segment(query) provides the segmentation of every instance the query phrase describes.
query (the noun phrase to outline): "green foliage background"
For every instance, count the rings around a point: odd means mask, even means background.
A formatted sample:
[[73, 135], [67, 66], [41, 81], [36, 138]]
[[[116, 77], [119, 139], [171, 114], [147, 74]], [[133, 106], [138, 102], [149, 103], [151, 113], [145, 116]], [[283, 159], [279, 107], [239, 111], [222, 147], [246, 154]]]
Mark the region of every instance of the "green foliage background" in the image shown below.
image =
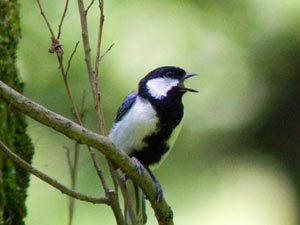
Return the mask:
[[[300, 42], [299, 30], [300, 20], [300, 2], [296, 0], [279, 1], [275, 0], [259, 1], [234, 0], [224, 1], [120, 1], [105, 1], [105, 19], [102, 51], [106, 50], [111, 44], [116, 44], [101, 62], [100, 87], [107, 131], [110, 127], [116, 111], [124, 96], [136, 86], [137, 82], [152, 69], [164, 65], [176, 65], [200, 75], [196, 78], [189, 80], [186, 85], [199, 90], [199, 94], [187, 94], [184, 99], [185, 109], [185, 121], [182, 132], [172, 152], [162, 166], [155, 172], [163, 187], [166, 198], [173, 208], [176, 224], [184, 224], [231, 225], [266, 225], [299, 224], [299, 198], [298, 153], [300, 143], [298, 135], [300, 124], [299, 82]], [[48, 53], [50, 35], [34, 0], [21, 1], [22, 38], [18, 56], [19, 68], [26, 85], [25, 94], [34, 100], [70, 118], [69, 107], [55, 56]], [[66, 183], [70, 183], [64, 146], [72, 148], [72, 142], [31, 120], [29, 128], [36, 150], [33, 165]], [[32, 177], [29, 191], [27, 224], [67, 224], [67, 198], [40, 181]], [[85, 90], [85, 125], [91, 129], [97, 130], [84, 62], [81, 44], [72, 63], [69, 78], [76, 102], [79, 106]], [[81, 39], [80, 26], [76, 2], [71, 1], [62, 32], [61, 42], [66, 63], [77, 41]], [[112, 214], [107, 207], [78, 202], [76, 206], [75, 224], [114, 224]], [[101, 194], [101, 189], [86, 150], [82, 146], [78, 179], [78, 190], [92, 194]], [[44, 10], [52, 26], [56, 31], [64, 5], [64, 1], [42, 1]], [[98, 9], [96, 3], [89, 13], [89, 21], [92, 49], [96, 48]], [[149, 224], [156, 224], [150, 208]]]

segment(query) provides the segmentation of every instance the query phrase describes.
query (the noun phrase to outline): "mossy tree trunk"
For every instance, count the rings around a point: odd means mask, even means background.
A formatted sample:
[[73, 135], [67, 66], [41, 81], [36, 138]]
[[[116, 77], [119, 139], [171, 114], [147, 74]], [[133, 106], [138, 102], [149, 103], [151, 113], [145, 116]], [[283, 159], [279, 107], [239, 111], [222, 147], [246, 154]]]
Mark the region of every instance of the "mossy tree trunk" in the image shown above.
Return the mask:
[[[29, 184], [29, 174], [25, 171], [10, 161], [10, 160], [0, 153], [0, 224], [4, 224], [17, 225], [24, 224], [24, 218], [26, 214], [25, 199], [26, 201], [26, 191]], [[20, 37], [19, 14], [19, 3], [15, 0], [0, 0], [0, 79], [18, 91], [22, 92], [23, 86], [18, 76], [18, 71], [16, 67], [16, 53], [18, 44]], [[31, 162], [33, 154], [33, 147], [30, 139], [26, 133], [26, 124], [24, 116], [11, 108], [10, 106], [0, 99], [0, 139], [11, 149], [28, 162]]]

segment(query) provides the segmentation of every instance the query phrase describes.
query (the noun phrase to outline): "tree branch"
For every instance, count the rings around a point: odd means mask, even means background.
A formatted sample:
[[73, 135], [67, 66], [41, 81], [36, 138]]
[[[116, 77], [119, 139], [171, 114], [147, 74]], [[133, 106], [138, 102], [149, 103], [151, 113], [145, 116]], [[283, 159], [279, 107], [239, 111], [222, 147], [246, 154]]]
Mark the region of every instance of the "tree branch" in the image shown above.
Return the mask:
[[60, 22], [58, 26], [58, 30], [57, 39], [60, 39], [62, 25], [65, 18], [66, 13], [68, 8], [69, 0], [66, 0], [65, 6], [63, 12], [62, 16], [60, 20]]
[[96, 88], [98, 87], [98, 83], [99, 69], [99, 65], [101, 58], [100, 54], [101, 54], [102, 35], [103, 31], [104, 19], [104, 2], [101, 0], [99, 0], [99, 4], [100, 16], [99, 20], [98, 35], [97, 46], [96, 50], [96, 54], [95, 67], [94, 65], [95, 71], [95, 77], [96, 85], [95, 83]]
[[[103, 115], [102, 110], [100, 106], [100, 101], [99, 99], [100, 97], [98, 93], [97, 85], [98, 81], [96, 79], [98, 75], [97, 75], [93, 69], [91, 61], [91, 51], [89, 38], [87, 20], [87, 14], [85, 9], [83, 0], [77, 0], [78, 4], [78, 8], [80, 16], [82, 34], [82, 38], [85, 57], [85, 61], [90, 85], [94, 102], [94, 105], [97, 118], [98, 122], [98, 126], [100, 134], [103, 135], [105, 134]], [[99, 48], [101, 43], [101, 38], [98, 37], [98, 41], [97, 48], [99, 44]], [[102, 10], [101, 12], [101, 16], [103, 14]], [[101, 31], [100, 35], [103, 32]], [[97, 72], [98, 74], [98, 70], [97, 68]], [[102, 22], [103, 24], [103, 19]]]
[[[68, 73], [71, 65], [71, 61], [77, 49], [79, 42], [77, 42], [71, 55], [68, 61], [67, 69], [65, 70], [63, 62], [63, 51], [62, 47], [59, 42], [58, 39], [60, 37], [61, 31], [61, 27], [65, 17], [69, 1], [69, 0], [66, 1], [64, 10], [60, 21], [58, 34], [57, 39], [55, 38], [49, 22], [44, 12], [39, 0], [37, 0], [37, 2], [39, 6], [40, 11], [47, 25], [51, 35], [51, 43], [50, 50], [48, 50], [52, 53], [56, 53], [59, 65], [59, 69], [60, 69], [67, 95], [69, 101], [71, 105], [71, 110], [75, 120], [78, 124], [83, 125], [78, 111], [75, 105], [72, 94], [69, 84], [68, 79]], [[88, 148], [93, 164], [98, 176], [107, 196], [109, 196], [110, 191], [103, 176], [101, 169], [94, 152], [92, 148], [88, 146]]]
[[92, 6], [94, 4], [94, 0], [92, 0], [87, 7], [85, 11], [86, 16], [89, 10]]
[[23, 113], [29, 116], [33, 119], [53, 129], [78, 142], [92, 147], [98, 150], [113, 162], [137, 184], [143, 191], [147, 198], [150, 202], [154, 211], [159, 224], [162, 225], [173, 225], [173, 215], [170, 207], [164, 198], [158, 202], [156, 200], [156, 187], [150, 176], [146, 170], [139, 174], [134, 163], [126, 153], [115, 148], [108, 138], [93, 132], [62, 116], [57, 114], [42, 106], [30, 100], [17, 92], [2, 82], [0, 80], [0, 97], [14, 107]]
[[[79, 149], [79, 145], [80, 146], [78, 142], [73, 142], [75, 143], [74, 150], [74, 154], [71, 160], [71, 149], [66, 147], [65, 146], [66, 152], [66, 154], [68, 162], [69, 167], [70, 179], [71, 183], [70, 185], [71, 189], [75, 190], [76, 186], [76, 180], [78, 168]], [[75, 202], [74, 198], [69, 197], [69, 205], [68, 209], [69, 209], [68, 221], [68, 225], [71, 225], [73, 221], [75, 208]]]
[[63, 193], [76, 199], [93, 203], [100, 203], [109, 204], [109, 199], [105, 197], [103, 198], [98, 198], [90, 196], [80, 193], [68, 188], [60, 183], [54, 179], [43, 173], [32, 166], [22, 159], [16, 154], [11, 150], [0, 140], [0, 150], [8, 156], [16, 163], [23, 168], [34, 175], [47, 183], [57, 189]]
[[71, 66], [71, 62], [73, 58], [74, 54], [75, 55], [78, 45], [79, 45], [79, 41], [76, 42], [78, 43], [76, 43], [74, 48], [69, 58], [67, 66], [65, 73], [65, 76], [68, 77], [68, 73]]
[[50, 37], [55, 39], [54, 33], [48, 20], [44, 12], [40, 2], [41, 1], [37, 0], [38, 5], [40, 10], [40, 12], [46, 23], [48, 28], [51, 35], [52, 36]]
[[[88, 31], [87, 19], [87, 15], [88, 11], [94, 2], [94, 1], [91, 2], [86, 11], [83, 0], [77, 0], [78, 5], [78, 9], [80, 17], [82, 36], [83, 47], [85, 56], [85, 60], [89, 82], [93, 98], [94, 103], [94, 107], [98, 124], [99, 132], [101, 135], [105, 135], [105, 130], [103, 114], [102, 109], [100, 105], [100, 93], [98, 93], [98, 83], [99, 63], [98, 59], [100, 55], [100, 50], [102, 33], [103, 21], [104, 17], [103, 12], [103, 1], [99, 0], [100, 16], [100, 24], [99, 26], [98, 37], [96, 55], [96, 61], [95, 70], [93, 70], [91, 59], [91, 52], [89, 36]], [[122, 217], [122, 213], [120, 209], [120, 205], [118, 199], [117, 179], [114, 167], [108, 159], [108, 163], [112, 180], [113, 180], [115, 195], [113, 195], [112, 201], [116, 200], [111, 206], [118, 224], [124, 224], [124, 219], [120, 217]], [[97, 162], [94, 157], [93, 151], [90, 151], [93, 161], [95, 167], [97, 170]], [[107, 188], [106, 190], [106, 194], [111, 194]], [[100, 177], [101, 174], [99, 174], [101, 181], [105, 182], [105, 180]]]
[[111, 44], [107, 50], [101, 55], [99, 60], [101, 61], [106, 54], [110, 51], [111, 51], [111, 50], [114, 45], [114, 44], [115, 43]]

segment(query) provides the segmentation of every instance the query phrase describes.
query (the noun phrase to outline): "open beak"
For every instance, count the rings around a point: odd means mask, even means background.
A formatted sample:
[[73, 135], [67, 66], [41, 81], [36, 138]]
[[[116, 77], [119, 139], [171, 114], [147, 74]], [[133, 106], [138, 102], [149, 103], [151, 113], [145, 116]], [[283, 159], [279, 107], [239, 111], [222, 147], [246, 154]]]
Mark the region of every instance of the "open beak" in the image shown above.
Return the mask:
[[[183, 78], [182, 81], [182, 82], [187, 79], [194, 76], [199, 76], [197, 74], [193, 73], [186, 73]], [[198, 91], [194, 89], [188, 88], [183, 85], [182, 85], [181, 89], [184, 91], [187, 91], [197, 93]]]

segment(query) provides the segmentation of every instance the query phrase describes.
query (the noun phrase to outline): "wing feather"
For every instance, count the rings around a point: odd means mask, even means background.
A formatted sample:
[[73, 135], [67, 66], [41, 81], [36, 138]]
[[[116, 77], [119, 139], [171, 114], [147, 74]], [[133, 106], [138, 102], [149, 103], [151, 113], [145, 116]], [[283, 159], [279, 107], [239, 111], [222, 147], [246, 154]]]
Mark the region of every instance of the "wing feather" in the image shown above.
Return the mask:
[[135, 101], [137, 96], [137, 91], [132, 91], [126, 96], [119, 108], [117, 112], [116, 117], [114, 123], [115, 123], [121, 120], [123, 116], [127, 113]]

